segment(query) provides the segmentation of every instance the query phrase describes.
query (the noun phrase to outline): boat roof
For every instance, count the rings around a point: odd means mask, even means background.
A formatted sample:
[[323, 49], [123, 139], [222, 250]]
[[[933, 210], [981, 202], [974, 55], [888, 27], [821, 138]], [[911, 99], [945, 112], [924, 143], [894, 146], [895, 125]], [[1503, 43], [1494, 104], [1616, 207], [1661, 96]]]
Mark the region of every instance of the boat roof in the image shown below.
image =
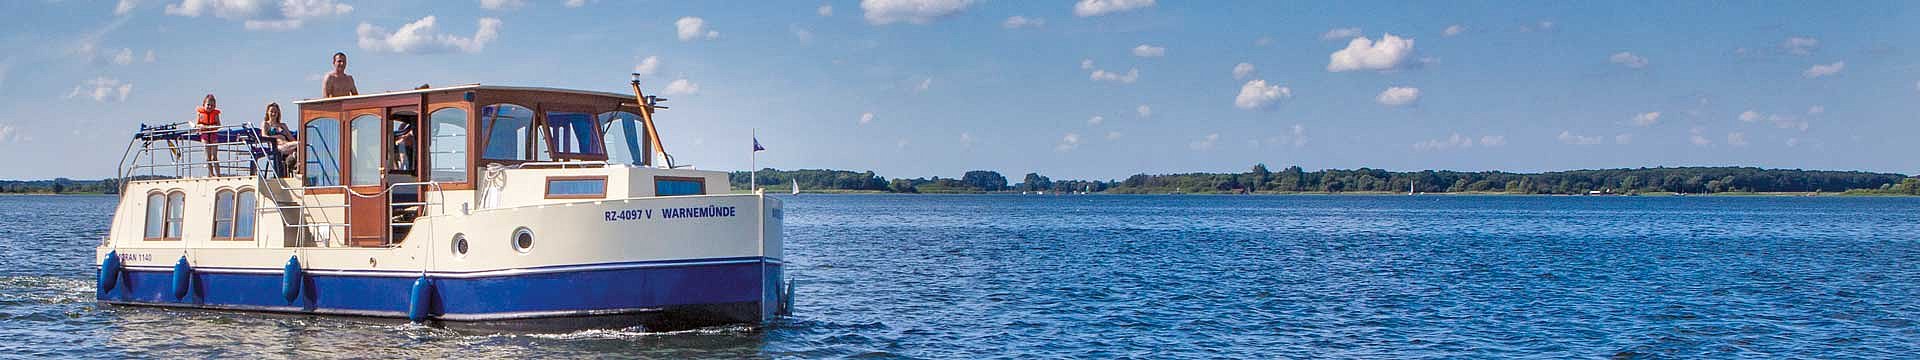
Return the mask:
[[475, 83], [453, 86], [397, 91], [325, 98], [299, 100], [292, 103], [299, 105], [312, 104], [348, 100], [373, 98], [386, 96], [447, 91], [470, 90], [499, 90], [548, 92], [610, 97], [624, 99], [629, 101], [633, 100], [633, 95], [607, 92], [543, 87], [533, 87], [486, 85]]

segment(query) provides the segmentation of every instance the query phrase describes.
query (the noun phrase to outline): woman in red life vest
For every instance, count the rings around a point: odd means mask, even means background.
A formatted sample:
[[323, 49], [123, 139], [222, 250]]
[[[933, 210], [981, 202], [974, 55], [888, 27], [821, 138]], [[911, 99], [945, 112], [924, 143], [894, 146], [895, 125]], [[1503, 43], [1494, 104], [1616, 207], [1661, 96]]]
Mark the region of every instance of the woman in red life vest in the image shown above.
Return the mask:
[[209, 93], [204, 99], [202, 105], [196, 109], [197, 117], [194, 125], [200, 132], [200, 139], [206, 146], [206, 159], [208, 163], [209, 176], [219, 176], [217, 158], [217, 146], [213, 145], [218, 141], [217, 131], [220, 125], [220, 112], [217, 108], [215, 96]]

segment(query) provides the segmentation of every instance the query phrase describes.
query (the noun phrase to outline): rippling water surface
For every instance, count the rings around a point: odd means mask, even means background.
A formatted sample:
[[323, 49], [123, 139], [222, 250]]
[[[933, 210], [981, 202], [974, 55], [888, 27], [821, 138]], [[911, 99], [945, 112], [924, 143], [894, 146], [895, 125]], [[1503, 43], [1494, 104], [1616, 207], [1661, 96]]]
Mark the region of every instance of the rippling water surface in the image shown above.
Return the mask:
[[92, 248], [101, 241], [114, 197], [0, 196], [0, 357], [286, 358], [345, 357], [526, 358], [631, 357], [1287, 357], [1402, 358], [1517, 357], [1831, 357], [1912, 358], [1920, 345], [1920, 198], [1682, 198], [1454, 196], [806, 196], [787, 199], [789, 277], [798, 280], [797, 316], [764, 328], [732, 327], [669, 333], [594, 331], [552, 334], [474, 334], [408, 325], [366, 323], [352, 319], [97, 306], [92, 300]]

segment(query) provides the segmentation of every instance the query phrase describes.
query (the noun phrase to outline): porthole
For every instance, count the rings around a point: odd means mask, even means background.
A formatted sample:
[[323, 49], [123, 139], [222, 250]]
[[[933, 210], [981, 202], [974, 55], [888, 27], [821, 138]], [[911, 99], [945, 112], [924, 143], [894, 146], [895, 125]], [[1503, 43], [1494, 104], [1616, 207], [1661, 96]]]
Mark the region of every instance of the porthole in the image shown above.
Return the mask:
[[457, 232], [452, 239], [452, 243], [451, 250], [455, 258], [463, 258], [469, 249], [469, 245], [465, 235]]
[[520, 227], [513, 232], [512, 243], [515, 250], [523, 254], [528, 253], [533, 245], [534, 240], [534, 236], [530, 229], [524, 227]]

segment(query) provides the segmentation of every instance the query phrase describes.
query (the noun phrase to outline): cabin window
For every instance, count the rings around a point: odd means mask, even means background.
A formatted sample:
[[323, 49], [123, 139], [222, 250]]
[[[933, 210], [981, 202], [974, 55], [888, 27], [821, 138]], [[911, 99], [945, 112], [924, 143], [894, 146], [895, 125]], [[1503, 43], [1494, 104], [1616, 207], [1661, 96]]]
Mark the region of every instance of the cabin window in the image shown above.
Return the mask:
[[243, 188], [237, 191], [233, 190], [223, 189], [216, 193], [214, 219], [214, 240], [249, 240], [253, 238], [254, 221], [255, 193], [250, 189]]
[[456, 108], [445, 108], [431, 112], [431, 139], [429, 148], [431, 171], [430, 179], [434, 181], [453, 182], [466, 182], [468, 165], [467, 120], [468, 115], [464, 109]]
[[235, 239], [250, 239], [254, 237], [256, 207], [257, 203], [256, 194], [251, 188], [243, 188], [236, 195], [236, 208], [234, 224], [235, 228], [233, 232]]
[[551, 136], [547, 141], [557, 157], [578, 157], [597, 158], [606, 154], [599, 138], [599, 130], [593, 115], [588, 113], [568, 112], [547, 112], [546, 123]]
[[349, 159], [350, 170], [348, 174], [351, 185], [379, 185], [383, 177], [381, 160], [382, 152], [385, 147], [382, 134], [382, 124], [380, 118], [374, 115], [362, 115], [353, 119], [350, 125], [351, 133]]
[[341, 185], [339, 177], [341, 169], [338, 163], [339, 143], [340, 139], [334, 138], [340, 134], [340, 124], [338, 120], [333, 118], [319, 118], [308, 122], [303, 131], [305, 152], [304, 174], [306, 186], [324, 186]]
[[604, 147], [609, 163], [622, 164], [641, 164], [646, 155], [643, 149], [647, 146], [644, 125], [638, 115], [630, 112], [617, 111], [599, 114], [598, 118], [605, 128], [604, 135]]
[[556, 176], [546, 178], [546, 199], [595, 199], [606, 198], [606, 176]]
[[705, 183], [703, 178], [655, 176], [656, 191], [655, 192], [657, 196], [705, 195]]
[[147, 239], [160, 239], [165, 237], [166, 212], [165, 208], [166, 202], [166, 198], [165, 194], [158, 192], [152, 192], [147, 197], [144, 235], [143, 237]]
[[534, 116], [534, 112], [525, 107], [511, 104], [497, 104], [483, 107], [480, 116], [486, 135], [484, 139], [482, 157], [487, 159], [508, 160], [531, 160], [530, 152], [530, 129]]
[[176, 191], [167, 194], [166, 202], [164, 240], [177, 240], [181, 238], [183, 227], [184, 204], [185, 196], [184, 192]]
[[213, 228], [213, 238], [217, 240], [227, 239], [231, 239], [233, 235], [234, 209], [234, 201], [235, 195], [232, 190], [223, 189], [216, 192]]

